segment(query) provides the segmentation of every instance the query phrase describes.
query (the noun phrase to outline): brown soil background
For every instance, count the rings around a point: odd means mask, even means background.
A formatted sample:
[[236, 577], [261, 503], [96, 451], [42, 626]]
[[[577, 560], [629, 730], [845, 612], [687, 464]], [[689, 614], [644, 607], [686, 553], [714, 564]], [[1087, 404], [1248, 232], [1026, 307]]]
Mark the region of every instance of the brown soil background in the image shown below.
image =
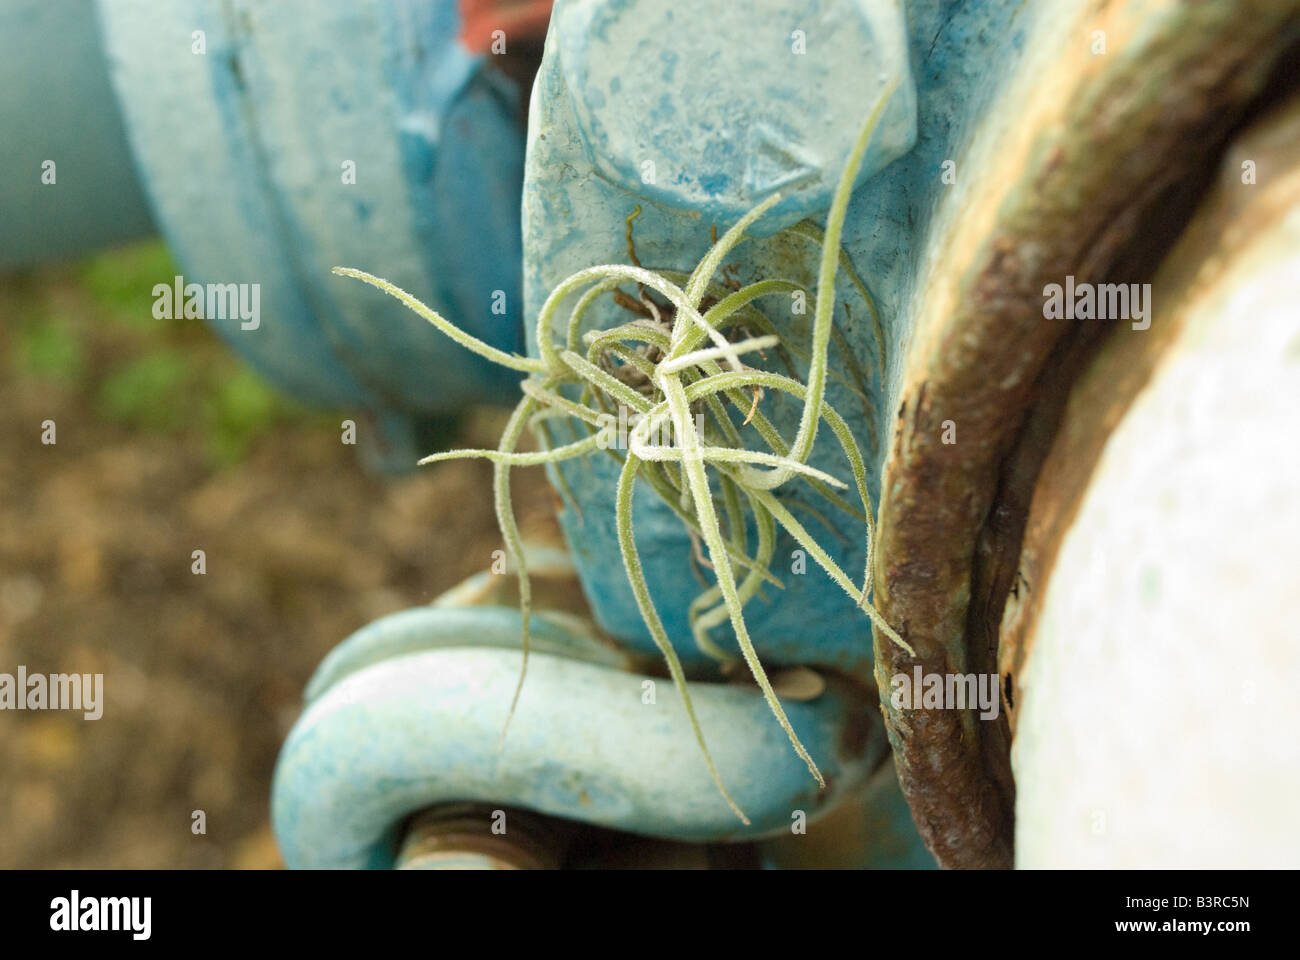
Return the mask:
[[[270, 779], [279, 748], [299, 709], [301, 689], [322, 656], [346, 636], [381, 615], [422, 603], [488, 564], [500, 543], [492, 510], [490, 467], [484, 462], [446, 462], [395, 480], [366, 475], [356, 448], [340, 443], [339, 415], [302, 411], [279, 402], [243, 422], [237, 452], [214, 459], [210, 424], [185, 415], [164, 427], [140, 425], [176, 398], [144, 396], [130, 417], [104, 408], [115, 376], [161, 344], [179, 362], [187, 397], [249, 375], [200, 321], [178, 321], [161, 330], [146, 319], [158, 270], [143, 265], [166, 257], [156, 242], [92, 261], [0, 276], [0, 671], [104, 673], [104, 713], [96, 722], [71, 712], [0, 712], [0, 868], [274, 867], [281, 865], [268, 822]], [[517, 471], [513, 485], [525, 535], [554, 537], [552, 494], [539, 468]], [[485, 409], [468, 416], [455, 445], [493, 446], [505, 415]], [[191, 574], [191, 550], [206, 551], [207, 574]], [[57, 445], [41, 444], [41, 422], [57, 423]], [[194, 810], [206, 812], [207, 835], [190, 832]]]

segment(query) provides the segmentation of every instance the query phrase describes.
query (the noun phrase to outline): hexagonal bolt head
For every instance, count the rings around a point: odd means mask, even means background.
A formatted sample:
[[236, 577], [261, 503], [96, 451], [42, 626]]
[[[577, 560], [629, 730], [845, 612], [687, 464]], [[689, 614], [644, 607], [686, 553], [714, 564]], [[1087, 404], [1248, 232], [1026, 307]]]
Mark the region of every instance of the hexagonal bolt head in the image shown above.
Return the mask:
[[553, 23], [563, 75], [593, 167], [604, 177], [643, 197], [723, 223], [732, 222], [775, 191], [786, 195], [755, 233], [768, 233], [826, 209], [866, 114], [890, 82], [898, 81], [871, 140], [857, 183], [862, 183], [913, 146], [916, 135], [916, 93], [909, 66], [905, 15], [900, 0], [747, 0], [665, 4], [660, 0], [561, 0]]

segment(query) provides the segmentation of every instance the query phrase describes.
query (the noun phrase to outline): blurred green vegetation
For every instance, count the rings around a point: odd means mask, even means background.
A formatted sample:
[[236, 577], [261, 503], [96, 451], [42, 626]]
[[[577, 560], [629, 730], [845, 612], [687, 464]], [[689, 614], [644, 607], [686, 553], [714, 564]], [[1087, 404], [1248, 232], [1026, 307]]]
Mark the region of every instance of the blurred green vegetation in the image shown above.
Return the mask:
[[15, 352], [19, 368], [37, 377], [69, 381], [77, 379], [85, 367], [85, 357], [82, 342], [71, 328], [66, 317], [51, 316], [42, 324], [25, 324], [19, 331], [16, 339]]
[[292, 421], [322, 418], [285, 398], [224, 347], [202, 320], [158, 318], [153, 314], [153, 287], [181, 273], [161, 240], [151, 240], [94, 256], [73, 270], [72, 281], [53, 296], [35, 296], [30, 309], [22, 310], [13, 335], [12, 361], [15, 373], [85, 391], [97, 414], [105, 420], [132, 429], [174, 436], [198, 436], [212, 467], [232, 466], [245, 458], [254, 444], [277, 426]]

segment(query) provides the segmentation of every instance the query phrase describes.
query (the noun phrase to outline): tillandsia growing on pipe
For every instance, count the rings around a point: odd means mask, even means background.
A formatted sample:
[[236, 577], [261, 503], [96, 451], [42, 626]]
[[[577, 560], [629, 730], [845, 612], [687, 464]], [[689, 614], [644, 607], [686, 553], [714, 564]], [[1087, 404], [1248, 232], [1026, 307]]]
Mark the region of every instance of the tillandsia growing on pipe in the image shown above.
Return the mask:
[[[894, 87], [885, 89], [865, 122], [838, 183], [823, 234], [807, 220], [788, 231], [822, 244], [811, 346], [805, 351], [786, 341], [751, 303], [761, 297], [811, 292], [791, 281], [770, 278], [735, 290], [714, 281], [714, 275], [751, 225], [782, 199], [779, 193], [758, 204], [717, 240], [690, 274], [641, 268], [632, 240], [634, 213], [628, 219], [629, 265], [598, 265], [573, 274], [554, 289], [538, 314], [536, 358], [508, 354], [472, 337], [396, 286], [363, 271], [339, 267], [333, 272], [362, 280], [397, 298], [467, 349], [510, 369], [530, 374], [496, 450], [454, 450], [427, 457], [422, 464], [469, 456], [493, 460], [496, 512], [508, 554], [518, 573], [523, 624], [523, 666], [506, 721], [507, 730], [527, 671], [530, 582], [511, 500], [510, 468], [607, 453], [622, 460], [614, 507], [622, 560], [641, 615], [667, 664], [712, 777], [738, 818], [749, 823], [722, 783], [693, 710], [682, 666], [655, 608], [637, 550], [632, 521], [632, 495], [637, 479], [644, 481], [674, 510], [697, 544], [703, 541], [716, 582], [690, 605], [690, 619], [695, 642], [706, 653], [723, 662], [731, 657], [708, 639], [708, 630], [729, 620], [745, 662], [779, 723], [819, 784], [825, 786], [820, 770], [793, 730], [750, 640], [742, 609], [767, 584], [782, 586], [770, 569], [778, 525], [785, 529], [894, 643], [911, 653], [911, 648], [870, 604], [874, 520], [862, 453], [844, 418], [825, 400], [837, 273], [842, 268], [874, 312], [873, 301], [839, 244], [853, 184], [867, 146]], [[857, 585], [773, 493], [799, 476], [807, 480], [828, 504], [864, 522], [867, 546], [864, 578]], [[841, 445], [862, 505], [858, 508], [840, 496], [848, 484], [807, 464], [823, 419]], [[787, 443], [759, 407], [767, 390], [787, 393], [803, 403], [796, 437]], [[638, 317], [628, 323], [580, 336], [583, 314], [606, 292]], [[808, 381], [748, 366], [742, 359], [772, 349], [787, 359], [792, 352], [808, 360]], [[614, 408], [637, 417], [623, 450], [617, 449]], [[585, 289], [571, 311], [563, 341], [554, 339], [556, 315], [567, 298]], [[518, 453], [520, 437], [529, 424], [537, 428], [544, 450]], [[562, 418], [574, 432], [572, 443], [550, 444], [551, 422]], [[751, 426], [768, 450], [751, 450], [742, 431]], [[747, 517], [753, 520], [758, 538], [752, 555], [747, 542]], [[655, 442], [667, 426], [673, 442]], [[635, 284], [636, 297], [618, 288]], [[716, 490], [705, 468], [714, 470]]]

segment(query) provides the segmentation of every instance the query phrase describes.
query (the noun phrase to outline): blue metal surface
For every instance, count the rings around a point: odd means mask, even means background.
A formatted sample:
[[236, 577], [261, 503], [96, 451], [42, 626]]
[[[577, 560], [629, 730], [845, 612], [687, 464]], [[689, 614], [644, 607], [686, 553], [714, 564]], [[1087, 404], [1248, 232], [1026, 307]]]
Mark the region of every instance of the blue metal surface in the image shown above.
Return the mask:
[[682, 210], [695, 210], [705, 222], [732, 222], [775, 191], [784, 196], [757, 232], [769, 232], [826, 209], [860, 125], [846, 122], [900, 77], [857, 178], [862, 183], [914, 145], [916, 131], [915, 91], [909, 72], [903, 6], [894, 0], [674, 4], [644, 0], [562, 0], [553, 13], [555, 48], [564, 52], [556, 61], [589, 165], [612, 183], [635, 184], [642, 197]]
[[[585, 823], [684, 840], [751, 839], [789, 831], [796, 809], [814, 823], [879, 767], [887, 750], [873, 705], [858, 687], [833, 678], [822, 696], [811, 702], [787, 703], [790, 720], [826, 773], [830, 787], [820, 794], [755, 688], [695, 683], [691, 694], [722, 776], [754, 824], [748, 830], [740, 824], [713, 785], [671, 683], [615, 668], [605, 652], [598, 663], [572, 658], [592, 641], [578, 632], [566, 639], [561, 621], [537, 626], [545, 645], [569, 654], [535, 652], [504, 750], [497, 749], [505, 713], [518, 676], [520, 653], [504, 648], [519, 637], [519, 614], [513, 610], [424, 608], [386, 617], [345, 641], [311, 682], [309, 704], [285, 743], [274, 777], [272, 821], [286, 864], [294, 868], [391, 867], [400, 823], [411, 813], [445, 802], [480, 801], [532, 810]], [[646, 683], [655, 684], [654, 702], [645, 702]]]
[[[904, 8], [899, 0], [771, 0], [741, 5], [722, 0], [672, 5], [672, 20], [656, 0], [562, 0], [557, 6], [531, 103], [524, 195], [525, 290], [531, 350], [536, 312], [553, 286], [575, 271], [595, 264], [627, 262], [624, 220], [641, 204], [634, 234], [639, 258], [646, 267], [689, 271], [709, 248], [711, 223], [721, 232], [765, 194], [778, 189], [788, 198], [731, 257], [741, 284], [779, 276], [814, 288], [819, 247], [805, 238], [771, 233], [812, 211], [822, 218], [848, 142], [856, 136], [883, 84], [896, 75], [900, 84], [877, 130], [845, 223], [844, 246], [875, 297], [883, 328], [884, 358], [879, 357], [868, 307], [840, 272], [836, 320], [864, 373], [870, 409], [839, 381], [830, 381], [826, 398], [844, 415], [863, 450], [873, 499], [895, 408], [895, 381], [910, 332], [900, 318], [928, 270], [942, 268], [942, 251], [928, 250], [924, 241], [950, 159], [960, 168], [965, 125], [981, 108], [985, 97], [1024, 35], [1021, 0], [969, 3], [917, 0]], [[756, 648], [767, 663], [822, 663], [864, 678], [870, 675], [870, 636], [867, 616], [807, 557], [805, 574], [796, 573], [795, 544], [782, 532], [772, 568], [786, 588], [747, 605], [746, 617]], [[595, 617], [610, 633], [639, 652], [654, 651], [620, 564], [613, 509], [617, 465], [609, 458], [586, 458], [560, 466], [582, 514], [566, 509], [561, 519]], [[634, 512], [639, 548], [661, 617], [688, 668], [702, 676], [713, 664], [692, 643], [686, 608], [701, 589], [689, 563], [691, 544], [679, 520], [650, 491], [639, 487]], [[808, 510], [814, 494], [801, 480], [782, 487], [782, 498], [846, 572], [864, 569], [863, 526], [840, 515], [821, 521]], [[755, 303], [795, 343], [807, 346], [813, 315], [793, 315], [789, 301], [772, 298]], [[796, 432], [800, 404], [768, 395], [763, 410], [788, 439]], [[810, 464], [847, 480], [847, 463], [825, 430]], [[606, 299], [587, 315], [586, 329], [626, 322], [634, 317]], [[762, 157], [781, 168], [759, 183], [745, 172]], [[853, 369], [832, 346], [832, 370], [852, 381]], [[657, 184], [642, 182], [645, 161], [653, 161]], [[804, 32], [806, 54], [792, 48], [794, 31]], [[734, 649], [729, 627], [712, 638]], [[585, 37], [580, 24], [597, 25]]]
[[[360, 266], [396, 281], [473, 334], [505, 350], [521, 348], [519, 197], [523, 149], [516, 90], [458, 42], [459, 17], [453, 0], [323, 4], [298, 0], [188, 0], [160, 5], [146, 0], [105, 0], [99, 4], [112, 77], [124, 112], [132, 146], [158, 220], [189, 282], [259, 284], [262, 316], [258, 329], [242, 329], [239, 319], [208, 318], [227, 341], [266, 376], [309, 403], [375, 412], [397, 460], [421, 453], [404, 423], [443, 417], [471, 402], [507, 400], [518, 378], [465, 353], [395, 301], [329, 272], [334, 265]], [[355, 163], [355, 184], [345, 182], [344, 163]], [[195, 53], [193, 31], [203, 31], [204, 53]]]
[[[146, 235], [153, 230], [149, 210], [139, 187], [101, 48], [92, 0], [0, 0], [0, 171], [0, 270], [81, 254], [108, 243]], [[55, 183], [42, 183], [43, 163], [54, 161]]]
[[[522, 620], [517, 610], [496, 606], [466, 607], [425, 606], [391, 614], [359, 630], [333, 650], [316, 669], [303, 695], [308, 705], [353, 673], [392, 658], [437, 649], [464, 647], [519, 650]], [[632, 667], [632, 659], [597, 640], [591, 633], [585, 632], [577, 618], [550, 612], [535, 613], [530, 620], [531, 651], [572, 657], [626, 671]]]

